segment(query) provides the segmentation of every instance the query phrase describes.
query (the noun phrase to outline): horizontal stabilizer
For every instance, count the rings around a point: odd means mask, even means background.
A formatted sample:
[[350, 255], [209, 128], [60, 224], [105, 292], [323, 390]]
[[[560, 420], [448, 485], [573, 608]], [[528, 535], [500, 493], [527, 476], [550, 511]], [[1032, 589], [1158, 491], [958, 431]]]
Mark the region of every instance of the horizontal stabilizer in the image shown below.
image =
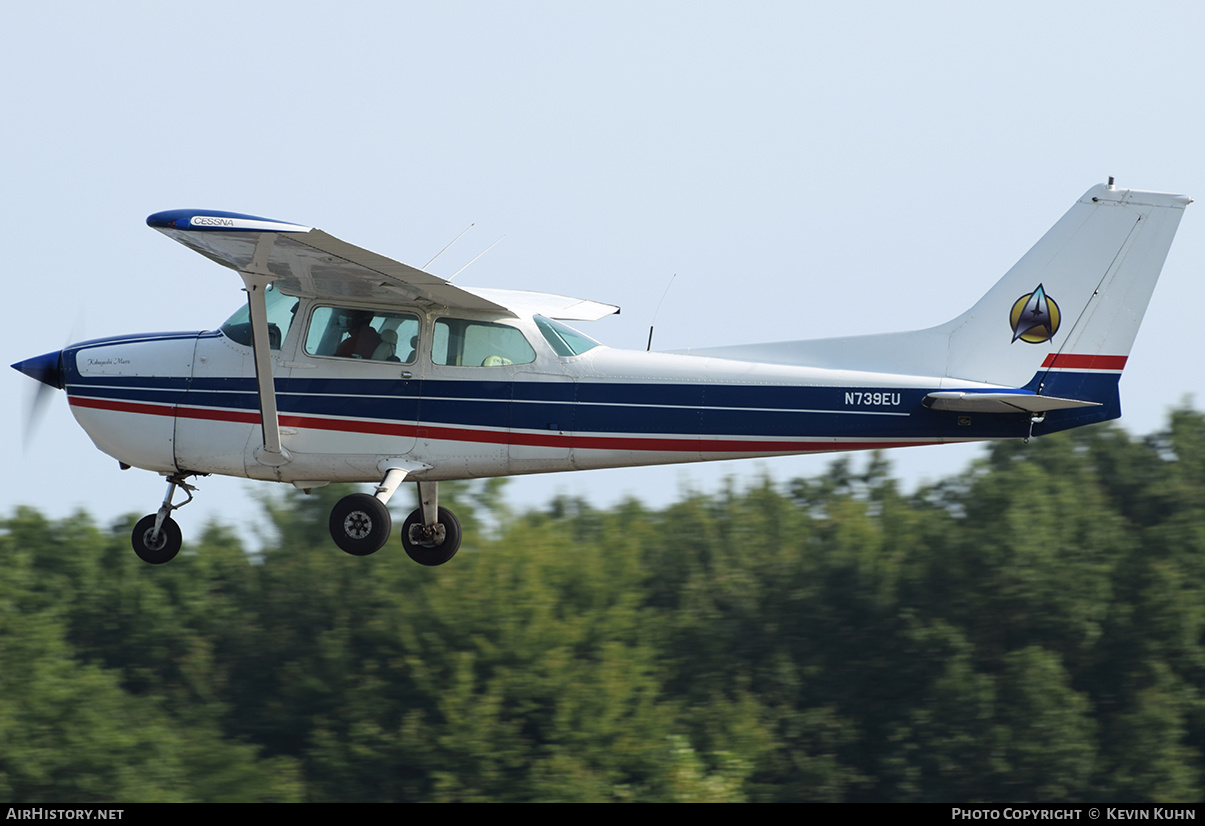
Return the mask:
[[985, 413], [1015, 413], [1019, 412], [1042, 413], [1053, 410], [1099, 406], [1097, 402], [1038, 395], [1025, 391], [1001, 392], [980, 392], [940, 391], [927, 394], [923, 401], [924, 407], [936, 410]]

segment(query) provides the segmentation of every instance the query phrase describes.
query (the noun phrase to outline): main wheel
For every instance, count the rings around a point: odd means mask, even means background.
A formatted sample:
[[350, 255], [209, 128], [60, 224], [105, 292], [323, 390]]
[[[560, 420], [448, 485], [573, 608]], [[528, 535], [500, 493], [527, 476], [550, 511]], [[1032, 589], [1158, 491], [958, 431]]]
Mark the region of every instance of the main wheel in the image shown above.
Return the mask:
[[357, 493], [342, 498], [332, 509], [329, 522], [330, 533], [337, 546], [346, 553], [357, 556], [368, 556], [383, 547], [391, 534], [391, 516], [385, 505], [372, 495]]
[[131, 539], [133, 548], [139, 558], [148, 564], [163, 564], [174, 558], [182, 547], [182, 534], [178, 525], [169, 516], [164, 519], [157, 538], [153, 537], [156, 518], [156, 514], [150, 514], [139, 520], [133, 530]]
[[439, 566], [450, 560], [457, 553], [461, 540], [461, 528], [455, 514], [440, 506], [437, 515], [438, 522], [431, 530], [424, 527], [421, 508], [414, 511], [406, 519], [401, 530], [401, 537], [404, 550], [413, 561], [426, 566]]

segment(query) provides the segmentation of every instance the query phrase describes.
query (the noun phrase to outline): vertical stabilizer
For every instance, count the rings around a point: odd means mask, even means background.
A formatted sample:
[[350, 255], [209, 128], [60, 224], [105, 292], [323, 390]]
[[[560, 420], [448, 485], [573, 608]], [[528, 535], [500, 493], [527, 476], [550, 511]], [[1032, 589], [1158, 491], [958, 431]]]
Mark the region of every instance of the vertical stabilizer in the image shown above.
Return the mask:
[[[1027, 385], [1045, 394], [1079, 398], [1065, 379], [1057, 378], [1066, 368], [1119, 374], [1128, 356], [1184, 209], [1191, 199], [1184, 196], [1124, 190], [1101, 184], [1088, 191], [974, 307], [944, 327], [950, 331], [946, 376], [1017, 387]], [[1059, 392], [1050, 387], [1051, 380], [1061, 385]]]
[[[1192, 201], [1187, 196], [1118, 189], [1104, 184], [1091, 188], [971, 309], [949, 322], [924, 330], [824, 339], [698, 349], [687, 352], [712, 357], [932, 378], [939, 384], [950, 378], [1009, 388], [1023, 388], [1042, 395], [1092, 403], [1091, 409], [1061, 410], [1045, 425], [1048, 430], [1120, 416], [1117, 385], [1185, 207]], [[1055, 409], [1033, 401], [1033, 409]]]

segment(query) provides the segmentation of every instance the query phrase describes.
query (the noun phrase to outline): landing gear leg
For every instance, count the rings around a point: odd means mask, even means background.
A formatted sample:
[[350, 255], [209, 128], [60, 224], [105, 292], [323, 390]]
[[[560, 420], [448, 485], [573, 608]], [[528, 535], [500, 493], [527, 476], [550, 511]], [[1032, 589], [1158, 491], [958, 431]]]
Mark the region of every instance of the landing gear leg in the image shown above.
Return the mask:
[[340, 500], [332, 510], [329, 522], [330, 533], [337, 546], [346, 553], [356, 556], [366, 556], [376, 552], [388, 541], [392, 527], [392, 519], [386, 505], [407, 473], [399, 468], [390, 468], [381, 483], [377, 486], [375, 495], [359, 493], [349, 495]]
[[455, 555], [461, 543], [461, 527], [453, 513], [438, 505], [437, 494], [437, 482], [420, 482], [418, 486], [420, 506], [406, 518], [402, 528], [401, 537], [404, 550], [412, 560], [426, 566], [436, 566], [445, 563]]
[[1027, 436], [1023, 440], [1023, 444], [1028, 444], [1033, 435], [1033, 430], [1035, 425], [1043, 423], [1045, 421], [1046, 413], [1042, 412], [1043, 413], [1031, 415], [1029, 429]]
[[[185, 479], [192, 474], [178, 473], [167, 477], [168, 489], [162, 504], [158, 511], [139, 520], [134, 529], [131, 538], [133, 549], [140, 559], [150, 564], [163, 564], [174, 558], [178, 553], [182, 545], [182, 531], [170, 516], [172, 511], [190, 503], [196, 488], [186, 483]], [[173, 505], [172, 500], [177, 487], [183, 490], [188, 498], [179, 505]]]

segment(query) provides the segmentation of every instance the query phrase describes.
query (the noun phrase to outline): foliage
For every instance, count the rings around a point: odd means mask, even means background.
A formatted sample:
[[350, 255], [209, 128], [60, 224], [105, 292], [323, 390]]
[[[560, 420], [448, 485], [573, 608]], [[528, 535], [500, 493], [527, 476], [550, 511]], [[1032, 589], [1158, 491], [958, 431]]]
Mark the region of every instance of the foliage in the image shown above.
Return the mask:
[[394, 544], [367, 559], [338, 554], [326, 533], [328, 508], [347, 491], [336, 486], [267, 497], [263, 504], [274, 530], [254, 559], [222, 525], [212, 525], [169, 566], [146, 567], [128, 549], [129, 518], [101, 530], [84, 513], [55, 523], [23, 507], [0, 524], [0, 796], [13, 801], [346, 800], [383, 801], [1198, 800], [1205, 741], [1205, 415], [1181, 408], [1163, 431], [1138, 440], [1109, 425], [1019, 444], [998, 443], [962, 474], [909, 494], [902, 491], [883, 456], [837, 460], [822, 477], [696, 493], [658, 512], [630, 501], [605, 511], [562, 497], [540, 512], [510, 513], [499, 481], [441, 484], [441, 499], [460, 515], [465, 537], [459, 556], [442, 568], [415, 567]]

